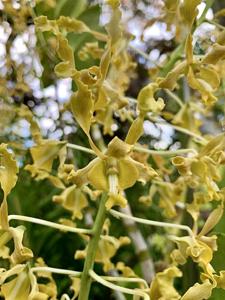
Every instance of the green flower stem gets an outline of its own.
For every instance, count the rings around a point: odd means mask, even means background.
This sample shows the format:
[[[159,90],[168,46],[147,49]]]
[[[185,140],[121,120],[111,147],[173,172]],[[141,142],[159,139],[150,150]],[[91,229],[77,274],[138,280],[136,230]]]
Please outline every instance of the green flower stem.
[[[158,119],[149,115],[148,114],[148,119],[152,122],[159,124],[167,125],[172,127],[175,130],[183,133],[197,139],[200,143],[204,145],[207,144],[208,141],[203,137],[185,128],[168,123],[164,121],[161,121]]]
[[[69,143],[67,143],[67,147],[73,149],[82,151],[88,153],[95,155],[96,155],[94,151],[92,149],[78,145]]]
[[[148,54],[147,54],[141,50],[132,45],[127,46],[134,51],[143,57],[154,65],[160,68],[162,67],[158,65],[156,61],[151,60]]]
[[[90,275],[94,280],[107,287],[114,290],[120,291],[120,292],[132,295],[141,297],[145,300],[150,300],[150,298],[147,293],[145,293],[142,291],[138,289],[131,289],[119,286],[112,283],[106,280],[102,277],[98,275],[92,270],[90,270],[89,273]]]
[[[80,292],[78,300],[88,300],[89,298],[89,294],[92,280],[89,274],[89,273],[93,268],[98,245],[98,244],[102,230],[103,225],[105,220],[106,210],[105,205],[107,198],[107,193],[103,193],[101,199],[100,198],[100,203],[92,232],[92,235],[88,244],[87,252],[86,256],[83,270],[81,278]]]
[[[138,146],[134,146],[133,149],[134,150],[138,152],[152,154],[162,155],[166,156],[175,155],[183,154],[193,152],[191,153],[197,154],[197,152],[196,150],[191,148],[187,149],[169,150],[153,150],[147,149],[143,147]]]
[[[98,31],[92,30],[89,32],[93,35],[94,35],[95,38],[101,40],[99,41],[107,42],[108,40],[108,35],[105,34]]]
[[[176,94],[172,92],[168,89],[164,89],[168,96],[170,96],[180,107],[184,107],[184,103],[182,101]]]
[[[77,228],[56,223],[40,219],[26,216],[18,215],[9,215],[8,218],[9,222],[12,220],[19,220],[21,221],[33,223],[49,227],[63,231],[75,233],[86,234],[92,234],[92,230],[90,229]]]
[[[189,226],[185,225],[171,223],[155,221],[131,216],[125,214],[117,211],[113,209],[110,209],[109,211],[114,217],[121,218],[131,219],[136,222],[148,225],[161,227],[174,228],[187,231],[190,236],[190,237],[194,238],[194,234]]]
[[[35,272],[40,272],[53,273],[58,274],[67,275],[75,277],[80,277],[81,273],[81,272],[70,270],[56,268],[48,267],[34,267],[30,269],[32,270],[30,271]]]
[[[205,145],[206,145],[208,141],[203,137],[185,128],[178,126],[170,124],[167,125],[169,125],[174,129],[177,131],[181,132],[187,135],[191,136],[197,140],[200,144]],[[161,124],[166,124],[162,122]]]
[[[108,281],[123,282],[125,282],[130,283],[128,282],[143,284],[147,290],[149,287],[147,283],[144,279],[140,278],[124,277],[107,276],[102,276],[100,277]]]
[[[215,26],[223,30],[225,29],[225,27],[222,25],[212,20],[205,20],[206,22]]]
[[[197,154],[196,150],[191,148],[186,149],[170,150],[153,150],[149,149],[139,146],[134,146],[133,149],[134,151],[151,154],[155,154],[167,156],[188,153],[193,152],[191,153]],[[70,148],[88,153],[95,155],[96,155],[94,151],[92,149],[78,145],[74,144],[67,143],[67,147]]]
[[[207,143],[207,140],[199,135],[185,128],[169,123],[165,122],[166,121],[161,121],[155,117],[154,117],[149,113],[148,115],[147,113],[147,118],[152,122],[154,122],[158,124],[163,124],[167,125],[171,127],[175,130],[179,132],[181,132],[185,134],[193,137],[197,139],[198,141],[199,142],[204,145]],[[180,106],[184,106],[184,105],[180,98],[179,98],[173,93],[167,89],[164,90],[175,100],[175,96],[176,98],[177,104],[179,100],[179,102]],[[137,99],[128,97],[126,98],[132,103],[137,103]]]
[[[153,261],[149,251],[151,246],[147,244],[146,240],[143,235],[140,229],[135,221],[129,218],[123,219],[122,220],[122,221],[126,229],[128,234],[132,241],[136,255],[139,261],[142,274],[143,278],[150,284],[155,276],[155,269]],[[124,208],[119,208],[120,212],[132,217],[133,217],[133,215],[129,204]],[[129,203],[129,198],[128,201]]]
[[[184,41],[172,52],[168,61],[163,67],[159,73],[160,78],[161,77],[165,77],[173,68],[175,64],[181,57],[184,49],[185,43],[185,41]]]

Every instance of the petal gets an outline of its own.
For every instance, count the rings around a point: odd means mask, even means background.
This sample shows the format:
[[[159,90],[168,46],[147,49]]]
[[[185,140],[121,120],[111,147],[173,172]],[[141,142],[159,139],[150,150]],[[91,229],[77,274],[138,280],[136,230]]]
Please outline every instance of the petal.
[[[71,277],[71,279],[72,283],[70,289],[71,287],[71,291],[72,289],[74,293],[73,296],[72,300],[77,298],[77,295],[78,297],[80,291],[80,287],[81,279],[79,278]]]
[[[183,20],[187,25],[191,28],[194,21],[198,13],[197,7],[201,2],[201,0],[184,0],[181,4],[180,9],[180,13]]]
[[[110,21],[107,25],[106,28],[111,40],[111,45],[114,46],[120,39],[122,35],[121,26],[120,27],[121,16],[121,12],[118,6],[119,1],[117,0],[110,0],[110,6],[111,4],[113,9]]]
[[[12,280],[8,282],[3,284],[1,287],[1,291],[5,299],[11,300],[15,299],[20,300],[29,299],[30,287],[30,282],[29,277],[28,277],[26,272],[24,271],[20,273],[19,273],[17,277]]]
[[[29,170],[31,166],[32,168],[33,174],[35,177],[39,170],[43,170],[49,172],[51,172],[54,159],[60,154],[60,150],[65,146],[65,142],[61,142],[53,140],[42,140],[41,143],[31,148],[30,150],[33,161],[33,165],[28,165],[24,168]]]
[[[200,158],[202,156],[211,156],[215,154],[217,152],[221,150],[224,151],[225,147],[225,133],[222,133],[212,138],[202,149],[199,154]]]
[[[215,69],[214,69],[211,67],[204,67],[202,65],[197,76],[207,82],[209,82],[211,87],[215,90],[219,87],[220,83],[220,79],[218,74]]]
[[[33,255],[32,251],[28,248],[24,247],[22,243],[25,229],[23,226],[19,226],[15,228],[10,227],[9,230],[9,231],[12,235],[14,242],[14,250],[12,254],[11,255],[11,259],[14,264],[17,264],[23,262],[32,258],[33,256]]]
[[[102,160],[98,160],[90,170],[88,173],[88,179],[91,184],[97,189],[102,190],[108,190],[108,181],[106,173],[106,169],[105,162]]]
[[[219,274],[221,275],[214,275],[214,277],[217,283],[217,287],[220,288],[225,289],[225,271],[220,271]]]
[[[111,262],[111,258],[115,255],[118,249],[122,246],[130,243],[130,241],[128,237],[121,237],[118,239],[112,236],[108,236],[108,235],[101,239],[98,245],[98,249],[96,254],[95,261],[103,264],[103,268],[104,272],[107,272],[114,267],[113,263]]]
[[[133,123],[131,125],[128,132],[126,137],[125,142],[131,145],[134,145],[136,143],[143,133],[144,132],[143,127],[143,123],[144,119],[143,118],[139,116],[139,117],[135,119]]]
[[[178,172],[182,175],[187,175],[191,174],[190,171],[190,160],[181,156],[177,156],[175,157],[171,160],[173,165],[178,169]]]
[[[108,210],[112,208],[110,207],[117,206],[117,205],[123,208],[126,207],[127,203],[127,202],[126,198],[121,195],[122,194],[117,194],[109,193],[109,196],[106,202],[106,205],[105,205]]]
[[[166,88],[172,90],[174,90],[177,86],[177,82],[181,76],[185,74],[187,67],[187,63],[188,62],[184,61],[180,63],[179,63],[167,74],[165,78],[158,78],[157,81],[159,85],[160,88]]]
[[[14,159],[12,154],[8,152],[6,144],[1,144],[0,147],[0,181],[1,187],[4,192],[4,196],[7,197],[7,196],[15,185],[17,181],[17,179],[18,167],[15,159]]]
[[[77,185],[72,185],[64,190],[61,194],[62,195],[55,196],[53,197],[53,201],[54,201],[61,204],[65,209],[69,210],[72,214],[72,218],[75,219],[75,218],[82,219],[83,217],[82,209],[86,207],[88,203],[85,195],[80,189],[75,186]]]
[[[18,113],[19,117],[26,119],[26,120],[30,125],[30,129],[32,137],[35,143],[38,144],[41,142],[42,138],[39,126],[38,125],[38,124],[34,118],[33,114],[32,113],[28,107],[24,105],[23,105],[18,109]]]
[[[221,60],[225,58],[225,46],[220,45],[216,43],[214,43],[210,51],[207,53],[202,62],[204,64],[212,64],[214,65]]]
[[[88,183],[88,174],[91,169],[95,166],[95,164],[99,163],[100,159],[98,158],[96,158],[89,162],[89,164],[83,168],[78,170],[79,171],[75,171],[72,169],[68,177],[68,181],[73,183],[80,187],[83,185]]]
[[[203,78],[200,78],[201,74],[200,73],[194,74],[192,68],[189,68],[188,74],[187,75],[187,79],[190,86],[192,88],[199,91],[201,93],[202,99],[205,104],[210,106],[211,105],[215,103],[217,99],[212,93],[213,91],[213,87],[209,84],[211,83],[207,81]]]
[[[210,232],[214,227],[220,220],[223,214],[224,209],[223,206],[224,205],[220,205],[215,209],[213,210],[207,219],[202,229],[198,235],[201,236],[203,236]]]
[[[150,165],[146,165],[135,160],[131,158],[129,158],[130,162],[137,168],[138,172],[138,176],[137,180],[145,184],[147,182],[153,178],[158,176],[158,174]]]
[[[156,101],[154,97],[154,94],[158,88],[158,84],[154,83],[151,83],[149,84],[143,88],[141,90],[138,95],[138,100],[137,98],[138,103],[138,107],[139,111],[145,113],[149,112],[153,112],[155,113],[159,112],[164,108],[165,104],[163,100],[163,99],[160,98]]]
[[[207,280],[201,284],[197,283],[193,286],[187,290],[187,292],[182,296],[181,300],[201,300],[208,299],[211,295],[213,287],[209,280]]]
[[[90,32],[90,30],[85,23],[79,20],[73,19],[69,17],[64,16],[60,16],[58,20],[56,21],[60,29],[62,29],[68,32],[78,33],[89,32]]]
[[[4,193],[4,198],[2,203],[0,207],[0,225],[1,225],[3,229],[7,229],[9,225],[8,224],[8,208],[6,200],[6,198],[12,189],[15,185],[17,181],[17,179],[18,167],[15,159],[14,159],[12,154],[8,152],[6,144],[1,144],[0,147],[0,181],[1,187]]]
[[[47,31],[51,31],[56,34],[58,33],[58,28],[57,24],[55,20],[48,20],[47,16],[38,16],[40,17],[36,17],[34,20],[35,27],[43,32]]]
[[[73,76],[76,72],[75,68],[75,64],[73,50],[70,46],[67,39],[61,34],[58,34],[57,36],[58,46],[57,53],[62,62],[61,62],[55,66],[55,73],[60,77],[69,77]]]
[[[193,61],[193,53],[192,40],[193,42],[192,36],[193,35],[189,34],[186,40],[185,48],[186,56],[186,57],[188,64],[191,64]]]
[[[91,124],[91,120],[93,112],[93,103],[92,94],[87,85],[84,85],[81,81],[77,81],[78,85],[78,91],[75,93],[73,93],[70,100],[72,112],[73,113],[75,118],[81,127],[88,136],[89,132]]]
[[[171,266],[162,272],[158,272],[152,282],[150,288],[150,298],[156,300],[161,300],[159,299],[168,300],[176,300],[180,299],[180,295],[179,294],[176,290],[173,285],[174,279],[177,277],[181,277],[182,275],[181,271],[176,267],[175,266]]]
[[[137,180],[139,176],[139,174],[138,170],[132,160],[128,158],[123,158],[125,159],[120,159],[118,162],[118,175],[119,187],[123,190],[130,187],[134,185]]]

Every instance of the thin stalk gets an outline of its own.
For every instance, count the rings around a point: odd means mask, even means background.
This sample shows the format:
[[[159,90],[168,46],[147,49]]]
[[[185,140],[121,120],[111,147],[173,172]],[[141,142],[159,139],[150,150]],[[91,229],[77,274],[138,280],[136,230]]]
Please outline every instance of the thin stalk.
[[[180,59],[184,49],[185,41],[183,41],[172,53],[170,56],[170,58],[166,64],[162,67],[161,72],[159,72],[159,76],[164,77],[172,70],[176,62]]]
[[[88,244],[87,253],[82,274],[81,279],[80,291],[78,300],[88,300],[89,298],[89,294],[92,280],[89,274],[89,273],[93,268],[98,245],[103,225],[105,220],[106,210],[105,205],[107,198],[107,193],[103,193],[101,199],[100,198],[100,203],[97,214],[94,224],[93,230],[93,234]]]
[[[123,293],[119,292],[121,291],[114,290],[113,292],[112,290],[112,299],[119,300],[126,300],[126,298]],[[118,277],[119,276],[119,272],[115,269],[111,269],[113,270],[110,270],[107,272],[108,276],[114,277]]]
[[[52,273],[66,275],[79,277],[81,274],[81,272],[69,270],[56,268],[48,267],[34,267],[30,269],[32,270],[30,271],[35,272],[41,272]]]
[[[179,126],[168,124],[176,130],[183,133],[193,137],[195,138],[204,145],[208,142],[207,141],[204,137],[202,137],[199,135],[185,128],[183,128]],[[162,124],[164,124],[163,122]]]
[[[187,231],[189,235],[190,235],[193,239],[194,235],[190,227],[186,225],[176,224],[164,222],[155,221],[131,216],[125,214],[112,209],[109,210],[109,211],[114,217],[130,219],[134,220],[136,222],[148,225],[161,227],[176,228],[178,229]]]
[[[95,155],[96,155],[94,151],[92,149],[78,145],[69,143],[67,143],[67,147],[73,149],[81,151]]]
[[[184,104],[180,98],[175,94],[168,89],[165,89],[165,91],[174,101],[175,99],[175,101],[180,107],[184,107]]]
[[[144,279],[140,278],[123,277],[107,276],[101,276],[101,278],[102,278],[109,281],[122,282],[127,282],[140,283],[146,286],[145,287],[147,290],[149,287],[147,283]]]
[[[206,144],[207,142],[207,140],[203,137],[202,137],[195,133],[185,128],[168,123],[156,120],[157,119],[153,117],[148,115],[148,119],[153,122],[155,122],[159,124],[164,124],[170,126],[177,131],[178,131],[193,137],[199,140],[202,144]],[[137,100],[134,98],[127,97],[128,101],[133,103],[137,103]],[[168,90],[169,92],[173,94],[173,98],[174,96],[177,97],[172,92]],[[180,98],[179,100],[181,101]],[[183,107],[183,102],[182,105]],[[171,96],[172,98],[172,95]]]
[[[195,154],[197,153],[196,150],[191,148],[187,149],[169,150],[155,150],[147,149],[143,147],[139,146],[134,146],[133,149],[134,150],[142,153],[155,154],[168,156],[173,155],[188,153],[192,152]],[[92,149],[74,144],[67,143],[67,147],[70,148],[78,150],[95,155],[96,155],[94,151]]]
[[[26,216],[18,215],[9,215],[8,218],[9,222],[12,220],[18,220],[26,222],[28,222],[45,226],[60,230],[68,232],[84,234],[92,234],[92,230],[90,229],[75,228],[68,226],[56,223],[53,222],[40,219]]]
[[[150,298],[147,293],[145,293],[138,289],[130,289],[126,288],[113,284],[110,282],[109,282],[102,277],[98,275],[92,270],[90,270],[89,273],[90,275],[94,280],[107,287],[114,290],[120,291],[120,292],[132,295],[137,295],[135,296],[143,297],[144,300],[150,300]]]
[[[212,20],[210,20],[206,19],[205,21],[210,24],[214,25],[219,28],[223,30],[225,29],[225,27],[222,25]]]
[[[150,59],[148,54],[147,54],[141,50],[132,45],[129,45],[128,47],[133,50],[140,55],[150,62],[157,67],[162,68],[157,64],[158,63]]]
[[[169,150],[153,150],[147,149],[143,147],[138,146],[134,146],[133,149],[134,150],[142,153],[155,154],[167,156],[174,155],[183,154],[193,152],[191,153],[197,154],[197,151],[195,149],[189,148],[185,149]]]
[[[208,141],[203,137],[185,128],[168,123],[164,122],[165,121],[160,121],[155,118],[151,116],[148,116],[148,119],[152,122],[154,122],[158,124],[161,124],[170,126],[174,129],[178,131],[193,137],[200,141],[203,145],[207,143]]]
[[[143,278],[149,283],[152,281],[155,275],[155,270],[153,261],[150,255],[149,246],[151,246],[146,243],[146,239],[143,236],[141,231],[138,227],[135,221],[129,218],[125,219],[125,217],[122,221],[127,231],[129,236],[131,239],[134,246],[135,252],[139,261]],[[120,208],[120,212],[132,217],[133,215],[129,204],[124,208]]]
[[[108,36],[105,34],[98,31],[92,30],[90,30],[90,33],[97,39],[101,41],[106,42],[108,41]]]

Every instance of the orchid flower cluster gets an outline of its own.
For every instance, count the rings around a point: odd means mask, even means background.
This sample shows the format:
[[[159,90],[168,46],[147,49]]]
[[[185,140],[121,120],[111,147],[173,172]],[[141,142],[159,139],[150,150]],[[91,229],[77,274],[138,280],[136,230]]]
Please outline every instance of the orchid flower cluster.
[[[130,37],[122,27],[120,0],[109,0],[105,3],[110,11],[111,16],[104,33],[93,30],[80,20],[62,16],[53,21],[44,16],[39,16],[34,19],[37,32],[47,32],[52,39],[52,46],[59,61],[54,70],[58,78],[71,78],[76,88],[64,109],[70,110],[77,124],[86,135],[90,148],[56,140],[44,139],[38,124],[31,111],[24,105],[16,108],[16,118],[26,120],[30,125],[30,130],[34,144],[30,149],[33,164],[27,164],[25,168],[35,180],[48,180],[62,192],[53,197],[53,202],[60,205],[71,213],[71,219],[63,219],[60,223],[19,215],[10,215],[8,211],[7,197],[16,184],[19,170],[17,161],[9,144],[0,144],[0,182],[3,193],[3,198],[0,208],[0,258],[7,262],[8,268],[0,268],[0,295],[7,300],[20,300],[75,299],[84,300],[91,299],[90,290],[93,280],[120,293],[133,295],[133,299],[170,300],[197,300],[209,299],[214,288],[225,288],[225,269],[217,273],[212,264],[213,255],[217,248],[217,235],[210,233],[222,217],[224,211],[225,189],[218,184],[221,180],[225,162],[225,134],[221,133],[214,137],[201,134],[202,120],[198,119],[194,113],[205,115],[218,100],[216,94],[223,79],[222,66],[225,59],[225,48],[224,31],[220,31],[214,44],[201,56],[195,55],[193,37],[195,29],[203,22],[208,8],[208,0],[201,17],[197,20],[198,6],[202,0],[164,1],[164,20],[169,24],[183,24],[176,27],[177,37],[183,41],[178,48],[175,55],[160,69],[152,75],[151,81],[140,90],[136,99],[131,99],[125,95],[136,67],[129,50]],[[121,261],[115,263],[113,259],[118,249],[131,243],[131,237],[125,236],[116,237],[110,234],[110,224],[115,218],[155,226],[164,227],[166,231],[165,239],[171,242],[173,248],[167,256],[168,263],[166,268],[152,276],[151,282],[137,275],[131,268]],[[86,246],[82,249],[76,249],[74,244],[74,258],[84,260],[83,270],[66,270],[47,265],[42,258],[35,258],[31,249],[22,245],[25,227],[21,225],[14,227],[10,226],[10,220],[29,222],[80,235]],[[190,136],[189,148],[172,150],[151,150],[137,143],[144,133],[143,126],[145,120],[159,121],[163,118],[167,118],[175,128]],[[155,195],[159,198],[158,205],[168,222],[150,220],[126,214],[123,210],[130,206],[124,190],[134,186],[138,181],[149,187],[149,192],[136,199],[147,209],[153,204]],[[77,69],[73,50],[66,36],[70,33],[82,34],[87,33],[93,36],[96,42],[86,44],[79,54],[82,59],[91,56],[99,60],[99,64],[81,70]],[[182,295],[174,284],[176,278],[182,277],[182,267],[191,259],[200,269],[200,279]],[[89,153],[95,157],[84,167],[79,169],[66,161],[69,148]],[[68,275],[71,280],[72,298],[65,294],[59,298],[53,273]],[[96,202],[97,212],[91,228],[78,228],[75,222],[84,218],[90,200]],[[158,94],[165,89],[180,105],[179,111],[173,116],[166,112],[167,102]],[[131,123],[125,138],[121,139],[112,132],[112,125],[116,123],[115,114],[122,121],[127,121]],[[195,96],[188,102],[183,102],[175,93],[180,87],[180,81],[183,77]],[[102,135],[112,136],[106,148],[100,147],[96,142],[91,132],[94,125],[102,129]],[[179,207],[189,213],[193,221],[192,227],[180,223],[178,212]],[[203,207],[211,208],[203,225],[201,225]],[[94,270],[95,264],[101,264],[105,275],[97,274]],[[130,110],[130,100],[135,103],[135,111]],[[186,200],[188,191],[192,191],[192,199]],[[53,171],[54,161],[58,162],[57,172]],[[112,270],[116,272],[116,276],[108,275]],[[39,278],[44,278],[46,283],[40,283]]]

